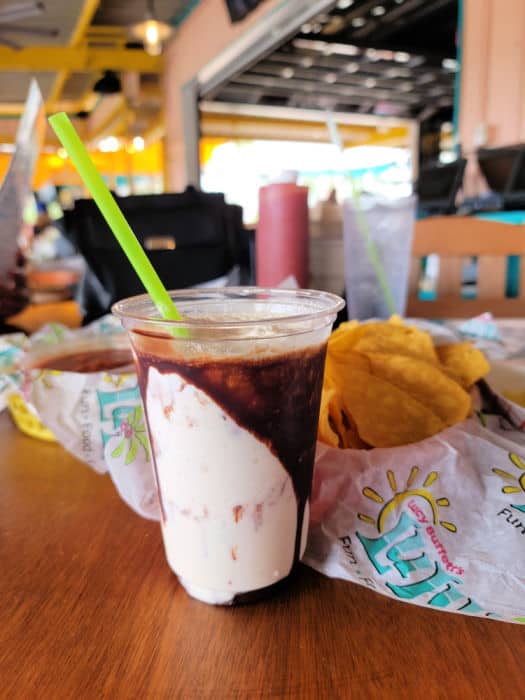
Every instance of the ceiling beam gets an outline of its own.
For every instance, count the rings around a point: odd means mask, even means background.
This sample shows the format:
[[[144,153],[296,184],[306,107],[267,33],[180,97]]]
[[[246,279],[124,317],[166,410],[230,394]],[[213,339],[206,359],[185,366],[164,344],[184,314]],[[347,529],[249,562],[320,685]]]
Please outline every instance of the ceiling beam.
[[[144,139],[146,147],[157,141],[159,141],[164,137],[165,133],[165,121],[163,112],[160,112],[159,115],[152,120],[144,131],[142,135]]]
[[[6,71],[55,72],[66,70],[73,72],[81,72],[100,71],[110,69],[118,71],[124,70],[151,73],[160,73],[162,69],[162,57],[150,56],[140,49],[114,49],[90,48],[85,46],[73,47],[45,46],[32,46],[17,50],[0,46],[0,70]]]
[[[199,107],[202,114],[212,114],[240,115],[280,120],[320,121],[326,124],[327,114],[325,110],[308,110],[297,108],[233,103],[201,101]],[[367,115],[343,112],[332,113],[337,124],[342,124],[390,127],[400,126],[404,127],[412,123],[409,119],[374,115]]]
[[[56,111],[62,111],[73,115],[79,112],[91,112],[101,97],[95,93],[89,91],[78,99],[68,100],[61,99],[53,105],[45,105],[46,114],[50,114]],[[23,114],[25,107],[25,103],[0,103],[0,119],[8,117],[18,117]]]
[[[86,43],[94,47],[101,46],[116,48],[125,48],[125,44],[130,41],[129,28],[124,26],[90,25],[85,32],[85,39]]]
[[[98,7],[101,0],[84,0],[83,6],[71,36],[69,43],[69,47],[76,47],[80,45]],[[65,84],[70,75],[70,71],[66,68],[62,68],[57,75],[47,103],[53,108],[55,104],[59,99]]]
[[[51,109],[46,108],[46,113],[51,113],[54,111],[63,111],[69,114],[76,114],[82,112],[91,113],[101,99],[101,96],[89,89],[80,98],[71,100],[63,99],[56,102]]]

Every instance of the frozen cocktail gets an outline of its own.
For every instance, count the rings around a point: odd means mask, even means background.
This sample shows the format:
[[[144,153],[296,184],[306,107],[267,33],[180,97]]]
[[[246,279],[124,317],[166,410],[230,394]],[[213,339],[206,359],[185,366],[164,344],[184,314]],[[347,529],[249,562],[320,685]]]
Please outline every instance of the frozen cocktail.
[[[183,290],[170,294],[185,320],[164,322],[147,295],[122,301],[112,308],[128,332],[134,352],[154,460],[167,561],[189,594],[208,603],[227,604],[256,598],[289,576],[304,552],[308,528],[309,502],[326,344],[334,320],[343,303],[336,295],[308,290],[270,290],[254,288]]]

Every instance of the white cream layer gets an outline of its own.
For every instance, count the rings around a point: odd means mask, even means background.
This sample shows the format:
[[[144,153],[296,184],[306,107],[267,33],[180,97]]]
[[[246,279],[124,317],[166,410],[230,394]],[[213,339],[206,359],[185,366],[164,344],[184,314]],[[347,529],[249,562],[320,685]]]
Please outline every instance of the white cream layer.
[[[297,523],[297,502],[291,479],[281,463],[265,444],[235,422],[204,392],[188,383],[177,373],[163,374],[150,367],[147,388],[147,410],[166,521],[163,525],[163,535],[168,562],[189,589],[198,589],[200,598],[213,602],[226,602],[236,594],[261,588],[276,582],[288,574],[292,567]],[[302,530],[301,553],[305,550],[309,511],[307,506]]]

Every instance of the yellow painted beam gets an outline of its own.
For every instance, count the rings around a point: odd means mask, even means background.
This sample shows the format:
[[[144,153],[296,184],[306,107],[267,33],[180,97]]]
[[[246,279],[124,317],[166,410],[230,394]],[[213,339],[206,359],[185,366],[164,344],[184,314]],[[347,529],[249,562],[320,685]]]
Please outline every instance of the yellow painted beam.
[[[0,103],[0,117],[15,117],[19,116],[23,113],[24,109],[24,103]]]
[[[32,46],[16,50],[0,46],[0,70],[7,71],[27,71],[32,72],[68,70],[72,72],[86,72],[112,69],[117,71],[124,70],[136,71],[146,73],[160,73],[162,69],[162,58],[157,56],[150,56],[141,50],[133,49],[117,49],[93,48],[84,46],[74,47],[46,46]]]
[[[63,111],[69,114],[75,114],[78,112],[86,112],[90,113],[96,106],[101,97],[99,94],[93,92],[91,88],[90,88],[84,92],[81,97],[74,99],[62,99],[57,101],[54,106],[53,110],[51,110],[46,107],[46,112],[51,113],[54,111]]]
[[[392,127],[384,131],[378,130],[361,145],[375,145],[401,147],[405,147],[408,145],[409,131],[407,127]],[[344,146],[348,147],[346,142]]]
[[[108,35],[115,36],[122,36],[126,33],[125,28],[114,25],[98,25],[98,24],[90,27],[87,33],[88,36],[99,37],[107,37]]]
[[[47,104],[45,109],[48,115],[56,111],[63,111],[69,114],[75,114],[82,111],[91,112],[99,98],[98,95],[88,90],[81,98],[74,100],[59,100],[53,105]],[[0,118],[11,117],[18,117],[24,112],[24,103],[0,103]]]
[[[244,116],[208,113],[204,112],[201,116],[200,128],[203,136],[220,137],[239,139],[260,139],[323,142],[330,142],[330,136],[326,125],[321,122],[261,118]],[[342,140],[354,143],[365,142],[376,134],[376,129],[372,126],[339,124],[339,128]]]
[[[117,131],[122,121],[128,119],[129,110],[124,99],[115,100],[115,103],[108,115],[99,123],[93,126],[88,122],[85,138],[88,146],[96,147],[99,139],[112,135],[117,135]]]
[[[100,3],[100,0],[85,0],[83,7],[72,34],[69,44],[70,47],[77,47],[82,41],[86,32]],[[64,69],[58,72],[50,95],[47,102],[54,109],[55,103],[59,98],[63,88],[70,74],[70,70]]]
[[[165,122],[164,113],[161,111],[158,116],[151,121],[142,135],[146,146],[148,146],[159,141],[164,137],[165,131]]]
[[[81,98],[73,100],[67,100],[61,99],[54,103],[51,108],[46,108],[46,112],[49,114],[56,112],[65,112],[68,114],[76,114],[79,112],[91,112],[95,107],[100,96],[90,90],[84,94]]]
[[[70,46],[76,46],[80,44],[83,39],[85,34],[89,27],[97,9],[100,3],[100,0],[85,0],[83,7],[77,22],[70,41]]]
[[[50,107],[51,110],[54,110],[55,103],[59,98],[63,88],[70,74],[68,70],[61,70],[57,75],[54,82],[51,92],[47,101],[47,103]]]
[[[86,43],[95,46],[98,44],[111,45],[116,48],[123,48],[130,39],[127,29],[123,27],[99,25],[94,26],[90,26],[85,33],[85,39]]]

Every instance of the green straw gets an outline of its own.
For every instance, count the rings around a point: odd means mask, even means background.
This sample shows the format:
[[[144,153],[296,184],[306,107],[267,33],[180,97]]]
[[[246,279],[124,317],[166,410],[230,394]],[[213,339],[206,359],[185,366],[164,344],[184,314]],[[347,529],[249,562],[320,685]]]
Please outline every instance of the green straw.
[[[101,177],[66,113],[62,112],[49,117],[50,124],[73,163],[107,223],[154,303],[162,317],[167,320],[180,320],[182,316],[177,309],[111,193]]]
[[[382,291],[386,305],[390,314],[394,315],[396,311],[395,301],[380,257],[378,249],[370,234],[367,219],[362,209],[359,192],[355,181],[349,173],[346,173],[352,187],[352,195],[356,217],[357,230],[363,241],[368,257],[373,269]],[[338,148],[342,156],[344,152],[344,148],[336,123],[331,114],[328,113],[327,124],[331,140]]]

